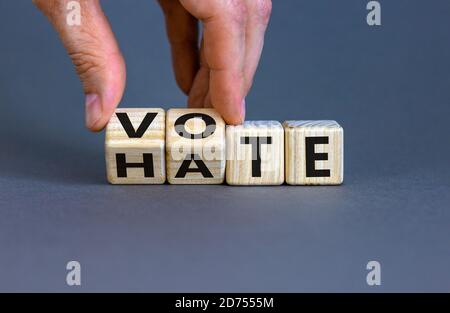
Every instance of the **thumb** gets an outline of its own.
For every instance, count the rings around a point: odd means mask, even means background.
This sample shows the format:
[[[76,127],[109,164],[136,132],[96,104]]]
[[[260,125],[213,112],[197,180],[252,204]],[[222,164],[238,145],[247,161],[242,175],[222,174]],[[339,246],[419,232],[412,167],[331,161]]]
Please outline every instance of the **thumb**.
[[[86,126],[93,131],[99,131],[107,124],[116,107],[122,98],[125,86],[126,76],[125,63],[111,28],[101,8],[99,0],[81,0],[77,1],[61,0],[32,0],[36,5],[48,18],[59,34],[82,82],[86,98],[85,102]],[[77,10],[81,15],[80,24],[68,23],[68,14],[78,14]]]

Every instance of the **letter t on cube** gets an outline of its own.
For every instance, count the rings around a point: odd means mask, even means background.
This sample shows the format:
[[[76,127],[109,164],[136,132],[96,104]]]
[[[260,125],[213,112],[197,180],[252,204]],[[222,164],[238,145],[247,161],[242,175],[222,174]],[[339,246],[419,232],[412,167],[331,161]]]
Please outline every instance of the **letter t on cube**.
[[[226,131],[227,155],[226,178],[228,184],[233,185],[281,185],[284,181],[284,131],[282,125],[276,121],[246,121],[243,125],[231,126],[227,126]]]

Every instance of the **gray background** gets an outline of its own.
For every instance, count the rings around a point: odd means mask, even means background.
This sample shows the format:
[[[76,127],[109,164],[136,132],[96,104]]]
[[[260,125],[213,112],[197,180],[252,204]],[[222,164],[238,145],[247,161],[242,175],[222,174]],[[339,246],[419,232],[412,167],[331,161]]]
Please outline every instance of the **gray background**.
[[[82,90],[70,62],[50,25],[28,0],[0,0],[0,291],[290,291],[450,291],[450,146],[448,125],[450,110],[450,4],[448,0],[382,0],[383,26],[376,28],[366,26],[366,0],[282,0],[274,0],[274,9],[265,49],[254,87],[248,98],[248,119],[335,119],[345,127],[345,185],[338,187],[259,187],[255,188],[220,186],[111,186],[106,183],[102,134],[92,134],[85,130]],[[127,61],[129,80],[122,107],[159,106],[167,108],[184,106],[185,99],[174,83],[161,12],[153,0],[110,0],[103,2]],[[82,263],[82,288],[70,288],[65,285],[65,263],[76,259]],[[366,263],[376,259],[382,264],[382,287],[368,287],[365,281]]]

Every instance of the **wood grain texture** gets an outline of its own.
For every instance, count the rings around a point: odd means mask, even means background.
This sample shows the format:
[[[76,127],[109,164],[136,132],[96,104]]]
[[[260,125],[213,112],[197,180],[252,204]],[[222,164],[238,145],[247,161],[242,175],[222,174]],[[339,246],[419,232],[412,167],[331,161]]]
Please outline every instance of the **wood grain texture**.
[[[243,125],[233,126],[227,126],[226,131],[227,155],[226,180],[229,185],[281,185],[284,181],[284,131],[282,125],[276,121],[246,121]]]
[[[167,178],[169,183],[174,184],[222,184],[225,176],[225,167],[226,163],[225,154],[225,123],[219,114],[213,109],[172,109],[167,112],[166,123],[166,144]]]
[[[159,108],[137,109],[126,108],[116,110],[106,128],[105,149],[107,173],[108,181],[112,184],[163,184],[166,178],[165,163],[165,114],[164,110]],[[127,132],[124,124],[132,127]],[[153,174],[150,169],[151,161],[153,164]],[[126,175],[126,177],[119,177],[121,173]],[[144,170],[143,164],[145,160],[146,170]],[[123,163],[128,164],[124,168]],[[129,164],[135,164],[135,166],[129,166]],[[119,118],[121,115],[122,121]]]
[[[286,174],[286,183],[293,185],[337,185],[343,183],[343,169],[344,147],[343,128],[336,121],[324,120],[320,120],[314,121],[308,120],[286,121],[282,124],[285,130],[285,152]],[[316,154],[321,154],[326,160],[313,160],[316,158],[322,158]],[[322,174],[311,170],[311,166]],[[317,175],[327,175],[324,177],[313,177]],[[318,137],[319,143],[313,144]],[[309,161],[309,171],[307,164]]]

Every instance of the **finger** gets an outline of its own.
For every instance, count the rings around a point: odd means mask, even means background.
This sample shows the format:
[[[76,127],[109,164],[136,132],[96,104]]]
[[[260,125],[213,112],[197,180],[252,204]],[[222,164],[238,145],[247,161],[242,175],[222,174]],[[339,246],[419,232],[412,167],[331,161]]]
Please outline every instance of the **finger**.
[[[178,0],[158,0],[161,6],[165,16],[167,33],[171,47],[172,59],[176,80],[182,91],[188,94],[192,86],[194,79],[199,67],[198,30],[198,21],[182,6]]]
[[[225,1],[209,1],[181,0],[181,4],[196,17],[202,20],[204,25],[205,57],[208,66],[210,70],[209,91],[211,102],[214,107],[222,116],[227,123],[232,124],[237,124],[242,123],[244,116],[244,85],[245,81],[244,74],[245,50],[245,32],[247,20],[247,8],[243,0]]]
[[[81,24],[72,26],[67,23],[68,6],[70,0],[34,0],[35,4],[49,19],[59,34],[65,47],[75,66],[82,83],[86,98],[85,104],[86,116],[86,126],[93,131],[99,131],[106,125],[123,95],[126,77],[125,63],[109,24],[101,8],[98,0],[84,1],[77,2],[81,5]]]
[[[199,70],[194,80],[191,91],[190,90],[188,101],[188,106],[191,108],[200,108],[205,107],[205,100],[209,90],[209,78],[210,80],[209,69],[206,67],[202,66]]]
[[[204,108],[214,108],[214,106],[212,104],[211,98],[211,94],[208,92],[205,98],[204,103]]]
[[[247,94],[252,85],[254,76],[258,66],[264,44],[264,37],[270,17],[272,8],[272,4],[271,0],[247,0],[247,4],[249,15],[246,33],[246,44],[245,67],[244,74],[245,72],[245,83],[246,81],[245,93]]]
[[[194,80],[191,90],[189,94],[188,103],[189,108],[201,108],[205,107],[205,103],[209,90],[209,81],[210,77],[209,72],[210,70],[207,64],[205,59],[204,48],[204,40],[202,39],[200,51],[200,68]]]

